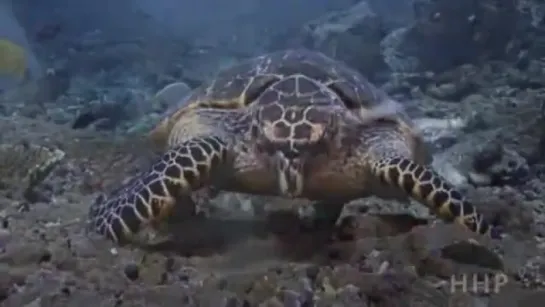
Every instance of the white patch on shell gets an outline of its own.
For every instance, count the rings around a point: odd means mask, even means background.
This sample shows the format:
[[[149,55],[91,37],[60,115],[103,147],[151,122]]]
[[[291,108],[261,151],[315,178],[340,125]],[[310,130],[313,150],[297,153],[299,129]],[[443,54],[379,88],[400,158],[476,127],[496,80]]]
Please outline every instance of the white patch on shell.
[[[461,130],[467,126],[467,121],[459,117],[455,118],[446,119],[432,118],[421,118],[413,120],[415,126],[422,135],[426,142],[433,143],[443,138],[457,135]]]
[[[382,102],[377,105],[370,108],[363,108],[360,113],[362,118],[364,122],[371,122],[380,118],[390,117],[394,117],[404,113],[404,107],[398,102],[389,98],[385,98]]]

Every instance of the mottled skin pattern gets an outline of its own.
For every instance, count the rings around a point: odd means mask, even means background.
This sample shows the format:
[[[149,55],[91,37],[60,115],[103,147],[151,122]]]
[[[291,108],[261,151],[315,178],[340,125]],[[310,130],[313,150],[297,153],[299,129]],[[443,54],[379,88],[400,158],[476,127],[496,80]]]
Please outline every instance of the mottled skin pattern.
[[[419,136],[404,113],[397,109],[380,110],[388,98],[359,74],[342,64],[317,53],[303,50],[294,50],[274,53],[251,59],[220,73],[214,81],[196,90],[190,99],[192,104],[173,113],[157,126],[151,135],[159,145],[166,145],[165,153],[150,169],[108,195],[99,197],[91,206],[89,216],[91,229],[119,243],[136,240],[137,234],[146,229],[157,229],[175,208],[193,206],[186,197],[197,191],[211,187],[217,190],[262,195],[274,195],[340,204],[331,209],[330,215],[339,215],[343,202],[373,195],[388,199],[404,200],[411,197],[421,202],[440,218],[462,224],[472,231],[496,238],[500,235],[464,197],[428,166],[429,157]]]

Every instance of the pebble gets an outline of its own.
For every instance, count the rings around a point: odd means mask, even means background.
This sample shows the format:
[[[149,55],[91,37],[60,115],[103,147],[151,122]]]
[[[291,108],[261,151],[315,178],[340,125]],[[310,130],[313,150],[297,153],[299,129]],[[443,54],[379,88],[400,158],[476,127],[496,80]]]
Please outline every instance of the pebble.
[[[129,264],[127,264],[124,269],[124,272],[126,276],[129,280],[134,281],[138,279],[140,274],[139,273],[139,269],[137,265],[133,263]]]
[[[9,242],[10,242],[12,238],[12,234],[11,233],[8,229],[2,228],[0,228],[0,249],[4,249]]]

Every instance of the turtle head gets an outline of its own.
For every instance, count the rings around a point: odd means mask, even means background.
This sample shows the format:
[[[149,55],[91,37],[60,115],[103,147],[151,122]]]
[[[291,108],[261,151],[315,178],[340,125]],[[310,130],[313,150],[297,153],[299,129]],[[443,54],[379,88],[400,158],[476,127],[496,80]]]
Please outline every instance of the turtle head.
[[[324,86],[302,76],[293,76],[279,81],[265,90],[254,103],[254,108],[251,129],[251,139],[258,153],[266,158],[279,173],[279,185],[280,193],[291,196],[297,196],[302,190],[305,168],[314,158],[331,153],[337,143],[339,127],[339,118],[342,113],[342,103],[338,106],[336,101],[337,97]]]
[[[281,152],[287,158],[291,158],[295,159],[307,155],[316,155],[324,153],[328,150],[328,143],[334,139],[335,134],[338,129],[337,124],[338,120],[336,114],[327,108],[310,104],[283,105],[280,103],[276,103],[261,107],[253,121],[252,130],[252,135],[259,148],[269,153]]]

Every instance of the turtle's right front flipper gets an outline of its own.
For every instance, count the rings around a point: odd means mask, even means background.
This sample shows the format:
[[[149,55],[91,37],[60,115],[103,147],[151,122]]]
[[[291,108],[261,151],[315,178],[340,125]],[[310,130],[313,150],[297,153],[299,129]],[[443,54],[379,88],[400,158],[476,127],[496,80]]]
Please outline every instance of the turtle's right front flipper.
[[[89,211],[89,219],[91,230],[118,243],[123,243],[132,239],[142,230],[146,227],[155,228],[169,216],[177,202],[193,192],[209,184],[209,180],[222,166],[226,161],[228,148],[220,138],[210,136],[192,139],[167,151],[149,170],[132,179],[128,183],[112,192],[109,196],[103,197],[92,204]]]

